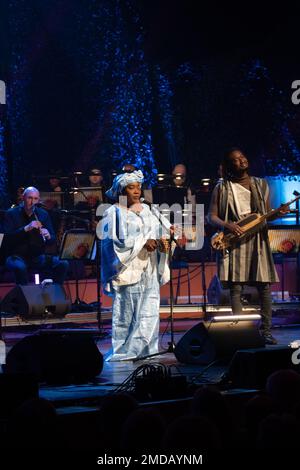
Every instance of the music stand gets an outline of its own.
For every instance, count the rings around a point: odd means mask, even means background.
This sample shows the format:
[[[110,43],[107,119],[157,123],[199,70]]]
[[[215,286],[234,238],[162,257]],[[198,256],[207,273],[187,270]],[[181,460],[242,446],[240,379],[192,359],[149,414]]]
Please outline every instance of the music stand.
[[[40,194],[40,198],[43,203],[44,206],[48,209],[62,209],[64,206],[64,194],[66,194],[62,191],[57,192],[53,191],[41,191]]]
[[[103,201],[103,190],[102,185],[98,187],[83,187],[73,188],[73,198],[74,207],[87,206],[91,208],[96,206]]]
[[[299,260],[300,246],[300,230],[298,226],[276,225],[271,225],[268,231],[268,235],[271,249],[275,262],[279,262],[281,265],[281,300],[284,301],[285,299],[284,295],[285,289],[285,281],[284,262],[286,257],[296,257],[297,267],[297,278],[298,282],[297,287],[297,291],[299,288],[299,270],[300,264]]]
[[[6,257],[7,255],[7,251],[9,247],[9,239],[12,238],[8,235],[3,233],[0,233],[0,263],[2,266],[5,262]]]
[[[89,231],[82,229],[72,229],[64,233],[63,239],[61,245],[59,257],[63,260],[74,261],[93,261],[95,258],[95,245],[96,241],[94,232]],[[79,293],[78,274],[77,267],[75,268],[76,296],[75,300],[71,307],[76,310],[91,310],[91,306],[80,300]]]

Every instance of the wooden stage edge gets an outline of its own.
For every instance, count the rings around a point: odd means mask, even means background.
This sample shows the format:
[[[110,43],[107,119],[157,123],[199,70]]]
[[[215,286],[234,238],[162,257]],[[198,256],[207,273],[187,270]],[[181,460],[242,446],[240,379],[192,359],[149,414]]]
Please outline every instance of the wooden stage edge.
[[[1,315],[1,328],[12,327],[25,327],[51,325],[67,325],[71,328],[71,325],[89,325],[97,331],[98,323],[98,314],[96,310],[92,311],[78,312],[72,312],[67,314],[61,318],[54,318],[50,316],[42,315],[35,318],[25,319],[20,311],[20,316],[6,316],[5,313]],[[187,304],[183,305],[175,305],[173,311],[173,318],[175,323],[187,320],[199,321],[203,321],[205,317],[202,304]],[[291,311],[299,313],[299,318],[297,322],[300,324],[300,303],[285,302],[272,305],[273,315],[279,314],[287,317]],[[208,319],[215,315],[230,315],[232,312],[230,306],[207,305],[206,310]],[[111,323],[112,313],[110,308],[105,308],[101,310],[101,323],[103,327],[110,327]],[[170,319],[170,306],[164,305],[160,305],[160,319],[167,321]],[[259,306],[249,306],[242,309],[244,314],[259,313]]]

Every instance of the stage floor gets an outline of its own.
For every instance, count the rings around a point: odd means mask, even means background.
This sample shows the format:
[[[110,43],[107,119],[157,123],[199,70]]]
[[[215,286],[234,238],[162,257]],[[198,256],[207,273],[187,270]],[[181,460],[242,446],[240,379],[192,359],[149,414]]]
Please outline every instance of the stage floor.
[[[198,386],[204,384],[218,384],[227,369],[226,365],[217,363],[211,367],[186,364],[180,364],[173,353],[164,353],[155,357],[136,362],[127,361],[121,362],[104,362],[103,369],[99,375],[92,383],[77,385],[52,386],[41,384],[39,388],[39,395],[55,404],[58,414],[65,415],[77,413],[89,413],[97,411],[104,397],[116,391],[129,377],[137,368],[144,364],[151,364],[158,363],[172,367],[172,376],[184,375],[190,385]],[[278,339],[278,347],[286,346],[293,341],[300,339],[300,325],[290,324],[292,325],[281,324],[275,319],[272,333]],[[104,356],[110,347],[110,322],[104,322],[102,333],[106,334],[100,338],[98,329],[87,324],[85,328],[73,329],[77,331],[81,330],[93,335],[100,351]],[[3,330],[3,339],[6,344],[7,351],[25,336],[39,331],[36,325],[31,327],[27,326],[26,331],[22,328],[9,328]],[[175,328],[174,340],[176,345],[183,334],[199,321],[199,319],[178,319],[174,322]],[[160,324],[160,351],[164,352],[168,347],[170,339],[170,323],[166,320],[162,320]],[[256,392],[256,390],[248,389],[233,389],[222,391],[226,394],[233,394],[242,393],[247,394]],[[52,324],[46,327],[56,331]],[[63,329],[65,331],[72,331],[71,327]],[[267,348],[276,348],[277,346],[267,346]],[[190,400],[189,396],[181,400]]]

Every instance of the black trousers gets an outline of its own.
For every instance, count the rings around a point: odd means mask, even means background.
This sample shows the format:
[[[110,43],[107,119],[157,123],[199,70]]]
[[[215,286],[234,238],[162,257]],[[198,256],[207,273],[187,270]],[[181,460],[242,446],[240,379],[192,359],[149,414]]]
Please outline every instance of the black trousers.
[[[258,282],[253,285],[257,288],[259,294],[262,322],[262,328],[263,332],[270,332],[272,321],[272,303],[270,285],[269,283]],[[231,303],[232,310],[233,314],[240,314],[242,311],[243,304],[242,306],[241,296],[243,284],[241,283],[232,282],[229,286],[230,291]]]

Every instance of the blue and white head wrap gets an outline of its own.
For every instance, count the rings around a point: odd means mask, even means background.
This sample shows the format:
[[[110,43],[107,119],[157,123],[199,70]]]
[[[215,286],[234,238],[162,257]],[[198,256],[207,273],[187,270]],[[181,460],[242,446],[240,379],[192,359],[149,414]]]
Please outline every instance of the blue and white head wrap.
[[[108,190],[105,192],[106,196],[112,200],[117,200],[119,195],[122,193],[124,188],[130,184],[138,182],[138,183],[142,184],[144,180],[144,178],[143,173],[139,170],[137,170],[130,173],[123,173],[116,176],[113,181],[112,187]]]

